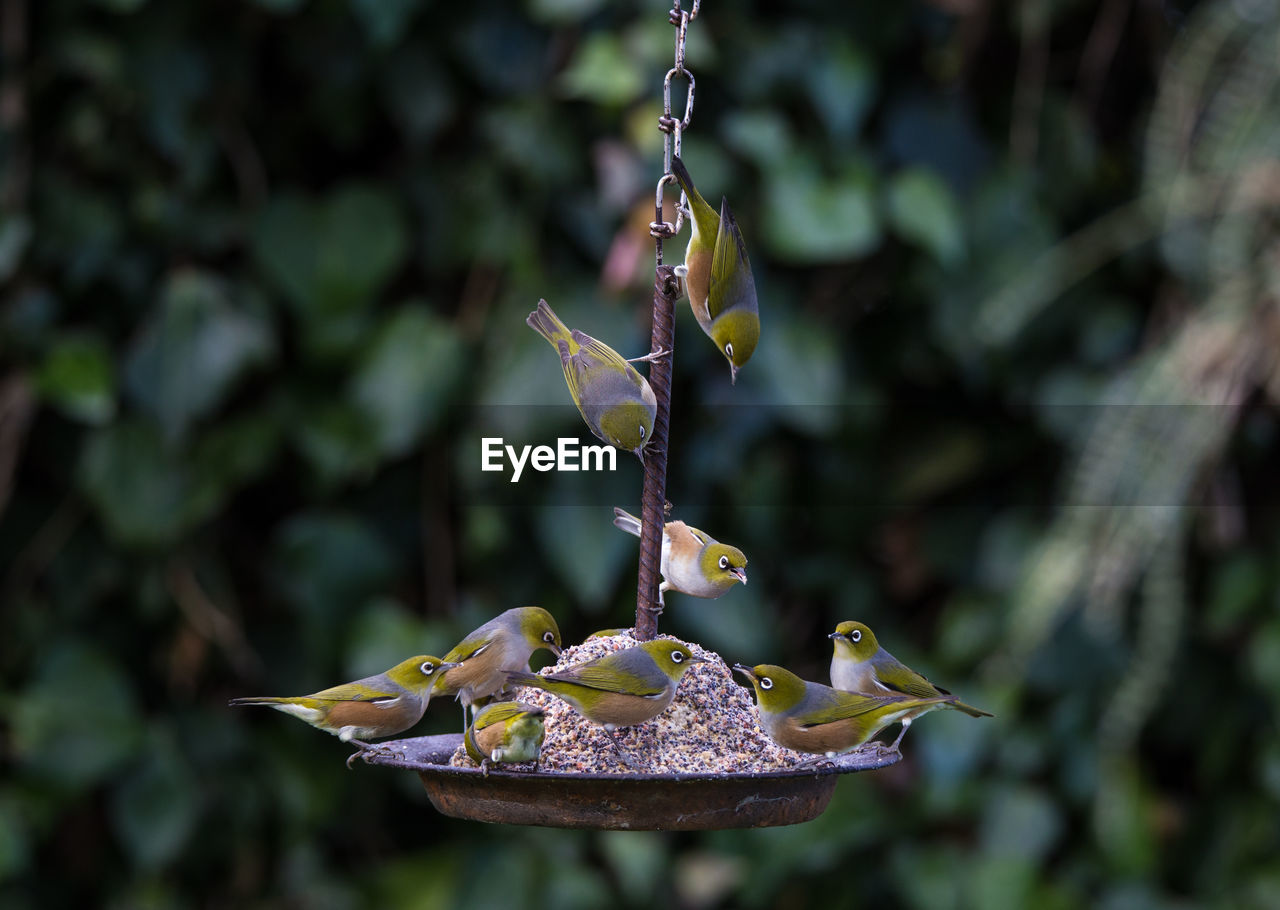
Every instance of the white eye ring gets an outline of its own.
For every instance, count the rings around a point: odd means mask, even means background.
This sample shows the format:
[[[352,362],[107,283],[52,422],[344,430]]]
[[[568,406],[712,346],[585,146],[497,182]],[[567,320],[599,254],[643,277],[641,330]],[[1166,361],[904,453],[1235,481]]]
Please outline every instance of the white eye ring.
[[[860,630],[855,630],[850,633],[850,638],[853,642],[857,642],[861,640],[862,634]]]
[[[678,650],[674,650],[676,651],[671,652],[671,658],[674,663],[681,663],[684,659],[684,653]]]
[[[718,564],[721,569],[727,569],[729,566],[729,561],[727,556],[722,555],[719,560]]]
[[[724,351],[729,358],[732,359],[734,352],[733,345],[730,343],[726,343],[724,347]]]
[[[423,662],[420,666],[420,671],[425,675],[432,675],[436,669],[434,665],[429,662]]]
[[[773,683],[771,679],[767,677],[761,677],[759,681],[760,688],[766,690],[772,689]]]
[[[546,642],[550,643],[554,642],[555,636],[553,632],[547,631],[549,632],[544,633],[543,640]]]
[[[640,438],[642,439],[645,437],[646,433],[645,427],[640,424],[639,429]]]

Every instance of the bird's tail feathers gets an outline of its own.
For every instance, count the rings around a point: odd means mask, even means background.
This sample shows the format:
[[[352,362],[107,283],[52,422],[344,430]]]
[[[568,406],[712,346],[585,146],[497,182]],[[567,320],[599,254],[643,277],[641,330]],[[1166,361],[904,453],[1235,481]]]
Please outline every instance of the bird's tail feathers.
[[[635,536],[641,537],[642,521],[621,508],[615,507],[613,524],[620,529]]]
[[[526,320],[527,324],[555,346],[558,340],[564,338],[569,338],[571,333],[567,327],[556,315],[544,299],[540,299],[536,310],[531,313]]]
[[[974,717],[995,717],[993,713],[977,708],[957,700],[952,702],[951,706],[960,711]]]

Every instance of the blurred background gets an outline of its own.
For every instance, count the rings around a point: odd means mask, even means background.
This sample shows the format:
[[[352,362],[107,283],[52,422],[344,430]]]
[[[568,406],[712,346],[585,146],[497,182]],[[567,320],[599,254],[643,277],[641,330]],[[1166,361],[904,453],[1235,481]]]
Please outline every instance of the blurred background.
[[[602,833],[478,826],[438,816],[412,773],[344,764],[343,744],[275,712],[226,708],[234,695],[306,693],[448,647],[501,609],[537,602],[554,612],[568,641],[633,620],[637,544],[610,526],[612,505],[639,509],[640,466],[627,455],[607,474],[481,473],[480,438],[535,445],[588,434],[569,402],[554,353],[523,324],[538,298],[631,357],[647,350],[661,81],[673,54],[666,5],[625,0],[243,0],[182,4],[151,0],[0,0],[0,363],[0,903],[7,908],[651,907],[1274,907],[1280,904],[1280,500],[1280,332],[1276,207],[1280,199],[1280,13],[1270,0],[1190,3],[1158,0],[706,3],[688,36],[698,94],[684,157],[707,198],[729,197],[751,252],[765,336],[738,381],[680,304],[668,496],[678,516],[747,551],[752,583],[713,603],[672,596],[661,627],[748,663],[773,661],[825,682],[831,627],[864,619],[898,657],[997,717],[933,714],[910,732],[899,766],[844,779],[826,815],[796,828],[700,834]],[[413,734],[455,730],[457,709],[438,704]],[[680,262],[687,234],[667,244],[668,261]]]

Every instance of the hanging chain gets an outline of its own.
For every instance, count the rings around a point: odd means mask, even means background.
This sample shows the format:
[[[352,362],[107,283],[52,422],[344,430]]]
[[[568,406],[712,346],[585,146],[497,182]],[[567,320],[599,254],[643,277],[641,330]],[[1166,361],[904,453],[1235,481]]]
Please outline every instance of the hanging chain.
[[[655,219],[649,226],[650,232],[655,239],[656,263],[660,266],[663,261],[663,240],[679,233],[683,226],[687,200],[682,189],[676,209],[675,225],[663,219],[663,205],[666,185],[679,185],[672,172],[672,157],[681,155],[682,133],[689,127],[693,111],[695,86],[694,76],[685,66],[685,46],[688,24],[698,16],[701,0],[693,0],[691,10],[681,9],[681,0],[674,0],[674,5],[669,14],[669,20],[675,28],[674,66],[666,73],[663,84],[663,113],[657,124],[664,134],[664,171],[656,186]],[[676,79],[687,79],[688,85],[683,118],[677,120],[672,114],[671,93],[672,82]]]

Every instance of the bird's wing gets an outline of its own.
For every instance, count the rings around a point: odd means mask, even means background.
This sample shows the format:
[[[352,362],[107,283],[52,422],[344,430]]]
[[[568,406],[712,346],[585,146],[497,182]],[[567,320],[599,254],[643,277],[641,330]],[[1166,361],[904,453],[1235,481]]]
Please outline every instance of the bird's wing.
[[[639,649],[627,649],[550,676],[551,679],[574,683],[603,691],[624,693],[642,696],[656,696],[665,693],[671,681],[654,664],[648,654]]]
[[[529,706],[519,702],[511,701],[493,703],[491,707],[487,708],[481,717],[477,718],[477,728],[482,729],[495,724],[503,723],[530,710]],[[483,720],[483,725],[479,724],[479,720]]]
[[[919,700],[902,696],[884,696],[874,697],[836,691],[826,687],[816,688],[812,682],[803,702],[796,714],[797,718],[803,717],[800,726],[810,727],[868,715],[893,703],[895,708],[910,709]]]
[[[382,700],[394,700],[402,693],[395,690],[394,684],[384,679],[375,681],[371,679],[348,683],[336,686],[314,693],[309,697],[320,701],[335,702],[376,702]]]
[[[951,696],[950,692],[934,685],[925,677],[903,664],[882,648],[875,656],[870,659],[875,672],[876,679],[888,690],[909,696],[926,698],[940,696]]]
[[[711,277],[707,308],[712,321],[726,310],[733,307],[744,306],[754,312],[758,311],[756,292],[744,241],[733,215],[725,199],[721,206],[720,224],[715,243],[711,268]]]

